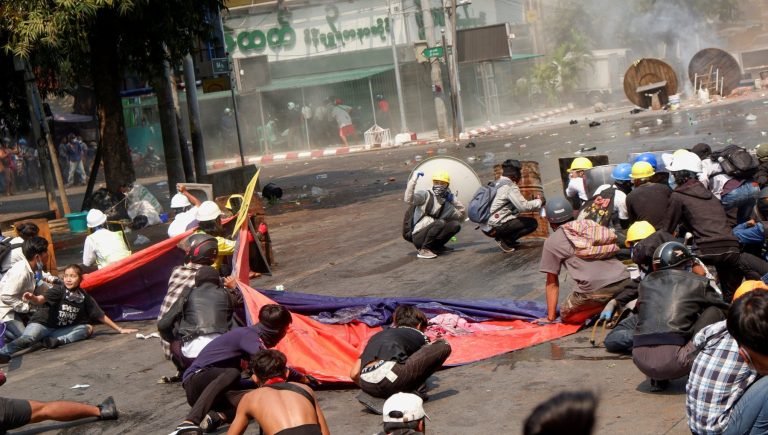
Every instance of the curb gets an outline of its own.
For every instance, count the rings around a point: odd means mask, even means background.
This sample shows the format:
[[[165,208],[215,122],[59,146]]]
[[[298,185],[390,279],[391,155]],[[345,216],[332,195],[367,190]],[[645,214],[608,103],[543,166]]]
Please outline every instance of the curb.
[[[546,118],[566,112],[573,109],[574,105],[570,104],[553,110],[552,110],[536,114],[522,118],[474,129],[468,131],[469,138],[473,138],[493,134],[504,130],[508,130],[514,127],[530,122]]]

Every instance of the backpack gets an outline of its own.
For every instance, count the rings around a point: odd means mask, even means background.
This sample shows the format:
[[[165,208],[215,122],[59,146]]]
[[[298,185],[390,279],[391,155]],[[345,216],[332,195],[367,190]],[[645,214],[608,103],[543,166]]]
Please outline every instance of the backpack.
[[[407,241],[412,242],[413,230],[420,220],[426,216],[429,215],[433,217],[439,216],[442,211],[442,205],[438,210],[435,216],[430,215],[429,212],[434,206],[435,198],[431,191],[428,191],[428,197],[424,209],[425,211],[419,219],[419,220],[414,222],[415,211],[419,206],[415,204],[410,204],[404,216],[402,232],[403,238]]]
[[[594,196],[583,205],[578,215],[577,220],[581,220],[588,219],[606,227],[611,227],[613,214],[616,189],[615,187],[609,187]]]
[[[619,249],[616,243],[616,235],[613,229],[601,225],[592,220],[587,219],[568,222],[561,227],[566,237],[574,247],[576,256],[583,259],[590,260],[598,260],[611,258],[615,256]]]
[[[23,245],[20,243],[11,244],[11,238],[4,238],[0,243],[0,263],[2,263],[11,252],[14,249]],[[0,270],[0,273],[4,274],[8,270]]]
[[[467,210],[468,218],[473,222],[483,224],[488,221],[492,213],[499,210],[491,210],[491,207],[497,193],[498,187],[510,184],[508,181],[504,180],[497,185],[495,183],[482,186],[474,193],[468,205]]]
[[[756,172],[759,166],[759,162],[756,157],[751,154],[744,148],[734,145],[728,145],[723,149],[712,155],[712,160],[717,161],[720,165],[723,173],[739,179],[747,179],[752,177]]]

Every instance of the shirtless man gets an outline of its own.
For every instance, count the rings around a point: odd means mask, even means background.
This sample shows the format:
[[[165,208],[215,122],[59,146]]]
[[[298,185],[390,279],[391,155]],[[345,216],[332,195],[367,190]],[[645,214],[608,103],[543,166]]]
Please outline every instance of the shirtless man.
[[[265,435],[329,435],[326,421],[311,388],[303,384],[286,381],[288,374],[285,354],[273,349],[265,349],[255,354],[250,361],[250,367],[253,372],[252,378],[260,388],[246,394],[239,403],[236,416],[227,433],[229,435],[244,433],[251,419],[255,419]]]

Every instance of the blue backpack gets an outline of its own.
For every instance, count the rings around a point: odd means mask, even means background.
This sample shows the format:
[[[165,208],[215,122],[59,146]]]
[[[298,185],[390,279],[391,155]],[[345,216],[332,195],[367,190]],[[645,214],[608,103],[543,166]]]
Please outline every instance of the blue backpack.
[[[498,188],[499,187],[509,184],[509,182],[505,180],[499,183],[489,183],[488,185],[482,186],[474,193],[468,205],[467,210],[468,216],[471,221],[476,223],[483,224],[487,222],[492,213],[491,206],[495,198]]]

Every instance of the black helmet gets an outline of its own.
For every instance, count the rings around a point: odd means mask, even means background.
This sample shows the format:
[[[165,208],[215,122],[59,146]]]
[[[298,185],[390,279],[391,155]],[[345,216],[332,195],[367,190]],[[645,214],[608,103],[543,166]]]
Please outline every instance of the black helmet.
[[[686,246],[679,242],[672,241],[664,243],[657,248],[654,253],[652,263],[656,270],[661,270],[675,267],[694,259],[694,257]]]
[[[185,263],[191,262],[196,264],[207,265],[212,265],[218,255],[218,243],[216,238],[206,234],[193,234],[187,238],[187,243],[188,247],[186,251],[185,259]]]
[[[562,197],[558,197],[551,200],[548,200],[545,207],[546,217],[551,224],[561,224],[573,219],[573,207],[569,201]]]

